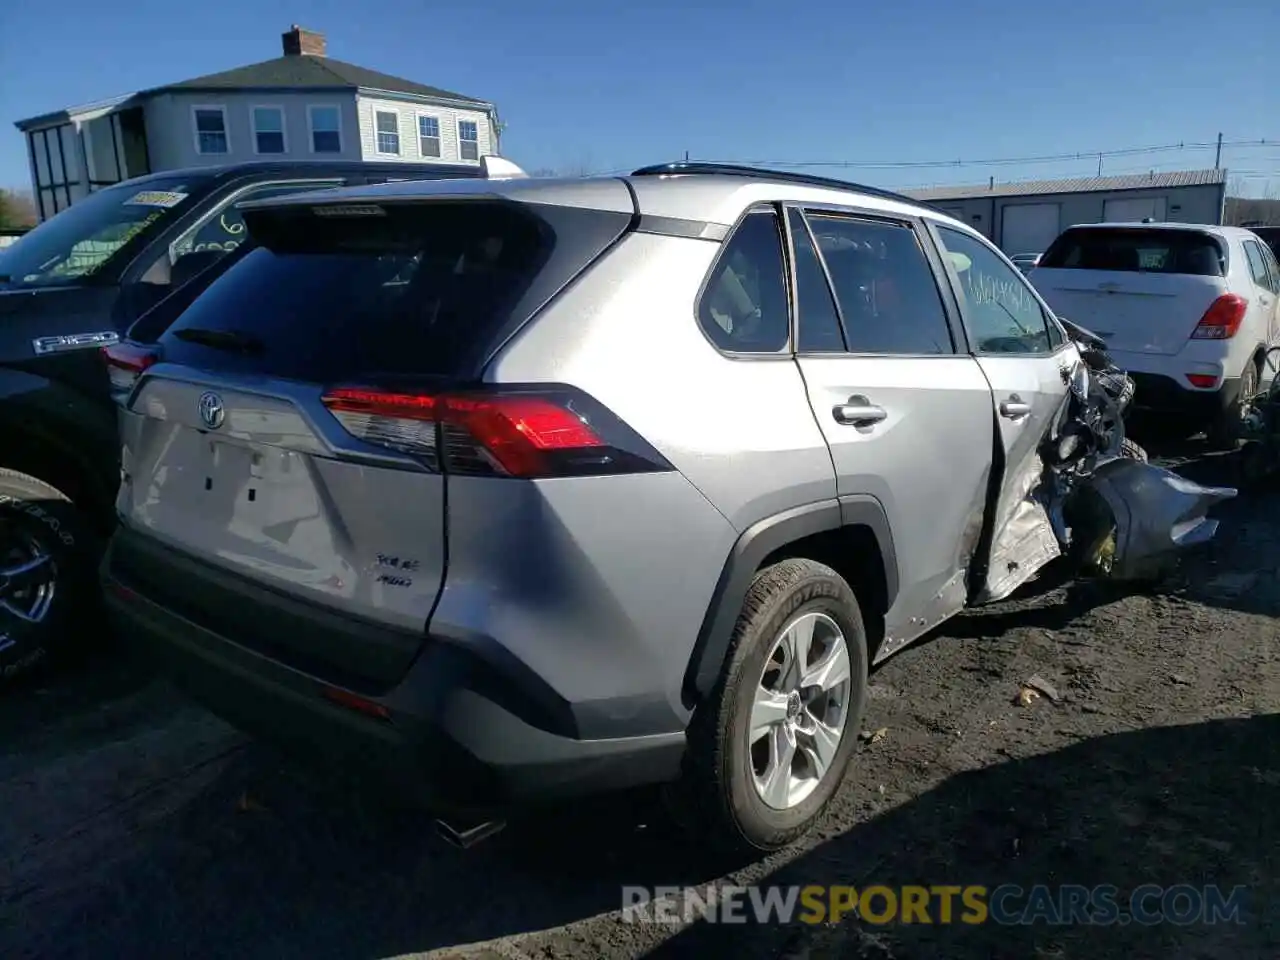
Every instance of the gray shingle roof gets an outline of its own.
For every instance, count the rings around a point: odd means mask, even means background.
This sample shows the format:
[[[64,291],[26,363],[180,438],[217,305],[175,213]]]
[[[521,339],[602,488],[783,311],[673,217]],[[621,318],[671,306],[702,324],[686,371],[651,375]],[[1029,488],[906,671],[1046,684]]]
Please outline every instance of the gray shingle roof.
[[[1001,184],[922,188],[900,191],[918,200],[930,201],[1070,193],[1077,193],[1209,185],[1226,183],[1227,173],[1225,169],[1192,171],[1156,172],[1148,174],[1054,180],[1029,181]]]
[[[294,55],[285,56],[151,89],[143,93],[150,94],[175,91],[254,89],[363,88],[485,105],[486,101],[397,77],[323,56]]]

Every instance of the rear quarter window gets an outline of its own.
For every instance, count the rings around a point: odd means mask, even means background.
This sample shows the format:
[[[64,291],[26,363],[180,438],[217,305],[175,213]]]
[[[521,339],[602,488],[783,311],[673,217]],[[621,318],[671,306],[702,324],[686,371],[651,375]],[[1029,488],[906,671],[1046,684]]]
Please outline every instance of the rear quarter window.
[[[207,287],[159,338],[165,359],[200,367],[265,373],[276,377],[321,383],[421,376],[472,376],[502,335],[587,266],[626,228],[629,216],[606,211],[482,200],[365,204],[351,215],[317,215],[311,205],[245,211],[253,248]]]
[[[1114,272],[1155,273],[1207,276],[1226,276],[1227,246],[1215,236],[1191,230],[1145,229],[1104,229],[1076,228],[1065,231],[1047,250],[1038,265],[1038,269],[1079,269]]]

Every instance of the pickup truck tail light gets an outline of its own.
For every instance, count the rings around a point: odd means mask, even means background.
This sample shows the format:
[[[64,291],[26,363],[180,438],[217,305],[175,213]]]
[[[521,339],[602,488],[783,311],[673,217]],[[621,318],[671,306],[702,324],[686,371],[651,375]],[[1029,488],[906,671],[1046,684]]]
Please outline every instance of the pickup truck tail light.
[[[102,348],[102,356],[107,368],[113,399],[120,400],[126,398],[143,372],[158,361],[160,353],[157,349],[126,342],[122,342]]]
[[[1222,294],[1208,308],[1192,334],[1192,339],[1224,340],[1232,338],[1237,332],[1243,321],[1248,309],[1248,301],[1242,296],[1235,294]]]

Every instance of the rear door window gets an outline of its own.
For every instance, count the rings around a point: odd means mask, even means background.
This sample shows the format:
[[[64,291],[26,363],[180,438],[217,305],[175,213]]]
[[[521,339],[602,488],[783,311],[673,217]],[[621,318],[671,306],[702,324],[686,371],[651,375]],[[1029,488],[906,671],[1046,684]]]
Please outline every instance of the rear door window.
[[[1262,253],[1267,262],[1272,281],[1272,285],[1270,289],[1275,293],[1280,294],[1280,265],[1274,253],[1269,246],[1264,243],[1260,247]]]
[[[798,210],[790,209],[788,215],[796,277],[797,337],[797,353],[843,353],[846,347],[836,306],[825,272],[812,240],[803,216]]]
[[[321,214],[332,207],[301,205],[244,212],[253,247],[202,293],[160,338],[165,358],[199,367],[269,373],[276,377],[322,383],[361,379],[474,375],[505,325],[526,319],[533,309],[580,272],[622,232],[630,218],[621,213],[495,201],[466,200],[338,207],[345,215]]]
[[[1065,231],[1047,250],[1037,269],[1079,269],[1116,272],[1154,273],[1211,276],[1225,276],[1226,248],[1218,238],[1194,230],[1149,228],[1075,228]]]
[[[850,354],[936,355],[953,353],[954,348],[936,279],[914,230],[909,225],[812,211],[805,213],[835,289]]]
[[[1252,279],[1255,285],[1263,289],[1271,290],[1273,286],[1266,259],[1259,244],[1251,240],[1246,240],[1243,244]]]

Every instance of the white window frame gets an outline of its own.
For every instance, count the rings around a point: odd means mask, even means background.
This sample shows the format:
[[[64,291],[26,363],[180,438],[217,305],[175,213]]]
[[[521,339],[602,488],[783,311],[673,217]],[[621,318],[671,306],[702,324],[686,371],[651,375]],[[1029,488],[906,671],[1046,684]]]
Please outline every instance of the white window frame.
[[[345,141],[341,106],[336,104],[308,104],[307,109],[308,137],[309,153],[326,156],[334,156],[342,153],[345,148]],[[336,153],[327,151],[321,152],[316,150],[314,136],[316,132],[314,121],[314,111],[320,109],[331,109],[336,112],[337,120],[337,131],[339,148]]]
[[[202,156],[227,156],[231,154],[232,150],[227,109],[225,105],[217,104],[193,104],[190,108],[190,115],[194,148],[197,155]],[[221,114],[223,126],[223,133],[226,144],[226,152],[207,152],[201,149],[200,134],[197,121],[197,114],[202,111],[215,112]]]
[[[417,139],[419,156],[423,159],[444,159],[444,145],[442,131],[440,122],[441,118],[438,114],[424,111],[418,111],[414,120],[417,127]],[[434,155],[430,155],[423,152],[422,147],[423,136],[421,132],[421,121],[424,117],[435,120],[437,134],[435,138],[438,142],[438,152]]]
[[[249,123],[253,140],[254,155],[265,156],[286,156],[289,152],[289,144],[285,111],[283,106],[278,104],[250,104],[249,109]],[[258,138],[258,130],[256,126],[256,114],[257,110],[271,110],[277,112],[280,119],[280,132],[282,139],[282,151],[278,153],[264,153],[259,149]]]
[[[403,135],[400,125],[400,114],[399,110],[372,107],[372,129],[374,150],[378,156],[403,157]],[[385,152],[380,148],[378,122],[379,115],[393,115],[396,120],[396,130],[398,151],[394,152]]]
[[[457,119],[456,130],[458,141],[458,159],[467,162],[478,162],[480,159],[480,121],[468,118],[460,118]],[[469,123],[475,125],[476,137],[474,141],[466,140],[462,137],[462,124]],[[465,158],[463,154],[463,142],[470,143],[474,142],[476,146],[476,156],[473,161],[469,158]]]

